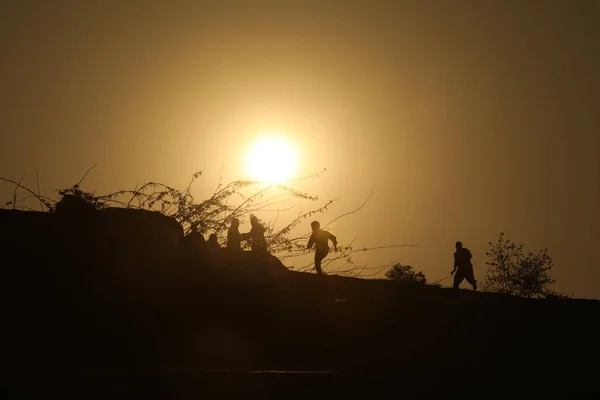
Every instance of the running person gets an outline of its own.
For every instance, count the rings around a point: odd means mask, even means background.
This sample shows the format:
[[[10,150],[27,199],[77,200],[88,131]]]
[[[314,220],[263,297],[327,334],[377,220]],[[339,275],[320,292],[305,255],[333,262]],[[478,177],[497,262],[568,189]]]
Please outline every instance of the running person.
[[[335,236],[327,231],[320,229],[320,223],[317,221],[313,221],[311,224],[312,232],[306,249],[311,249],[314,243],[316,248],[314,261],[315,263],[315,268],[318,275],[323,275],[321,264],[322,260],[326,257],[329,252],[329,240],[333,242],[334,249],[337,253],[337,240]]]

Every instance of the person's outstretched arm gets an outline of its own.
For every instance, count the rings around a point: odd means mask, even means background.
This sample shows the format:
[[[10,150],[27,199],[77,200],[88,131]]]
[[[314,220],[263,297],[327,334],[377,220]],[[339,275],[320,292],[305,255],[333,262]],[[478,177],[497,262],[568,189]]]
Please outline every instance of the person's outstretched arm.
[[[310,237],[307,245],[307,249],[311,249],[313,245],[314,241],[314,232],[313,232]]]
[[[336,250],[337,252],[337,239],[333,234],[329,233],[329,238],[333,243],[335,252]]]

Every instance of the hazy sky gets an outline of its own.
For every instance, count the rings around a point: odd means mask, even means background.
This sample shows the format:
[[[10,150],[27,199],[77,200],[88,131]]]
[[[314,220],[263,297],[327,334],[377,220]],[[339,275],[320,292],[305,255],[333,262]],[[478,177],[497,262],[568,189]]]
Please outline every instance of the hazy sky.
[[[157,2],[96,1],[4,1],[0,13],[0,176],[18,180],[27,171],[24,182],[33,187],[38,167],[43,192],[72,185],[90,165],[98,164],[83,188],[109,192],[152,180],[182,187],[196,170],[205,171],[204,189],[212,188],[220,175],[226,180],[246,178],[241,160],[248,145],[264,131],[275,130],[286,136],[299,149],[301,176],[327,168],[326,174],[310,182],[310,192],[323,198],[342,198],[323,222],[360,204],[375,185],[375,195],[364,209],[330,228],[343,245],[358,234],[357,244],[369,246],[415,242],[419,247],[388,250],[363,256],[360,260],[375,265],[399,257],[435,281],[450,273],[455,240],[461,240],[474,253],[476,278],[483,279],[488,241],[495,241],[500,231],[532,252],[546,246],[555,262],[556,290],[600,299],[599,178],[600,67],[599,6],[596,1],[439,1],[338,2],[280,1]],[[0,201],[10,200],[11,186],[0,184]]]

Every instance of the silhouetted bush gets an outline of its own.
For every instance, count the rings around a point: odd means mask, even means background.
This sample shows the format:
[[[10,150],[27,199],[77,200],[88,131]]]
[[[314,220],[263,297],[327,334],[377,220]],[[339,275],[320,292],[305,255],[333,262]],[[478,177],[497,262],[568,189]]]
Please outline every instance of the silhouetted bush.
[[[426,283],[426,278],[422,271],[417,272],[413,270],[411,266],[407,265],[401,265],[400,263],[396,263],[391,269],[387,271],[385,275],[388,279],[396,281],[410,281],[419,283],[424,284]]]
[[[18,181],[0,177],[0,180],[14,185],[13,197],[2,208],[25,210],[33,209],[24,204],[36,199],[39,203],[40,211],[44,212],[69,215],[75,219],[81,219],[86,213],[111,208],[136,209],[157,212],[176,221],[183,227],[184,235],[189,235],[193,230],[197,235],[216,234],[220,246],[225,244],[227,229],[234,217],[242,222],[252,214],[256,215],[265,229],[265,236],[268,252],[282,260],[304,256],[312,251],[305,246],[312,231],[300,228],[302,223],[318,214],[324,213],[335,200],[329,200],[298,214],[276,230],[275,223],[282,223],[278,220],[279,212],[273,221],[263,221],[256,214],[277,209],[288,210],[294,207],[280,208],[287,202],[316,202],[319,198],[284,185],[276,184],[264,187],[262,182],[257,181],[239,180],[224,184],[221,180],[213,193],[203,200],[196,199],[192,193],[192,186],[203,173],[199,172],[194,173],[186,189],[182,190],[157,182],[148,182],[132,190],[121,190],[113,193],[99,194],[82,190],[82,183],[93,168],[88,169],[82,178],[71,187],[55,191],[62,197],[58,199],[44,196],[39,192],[39,181],[36,191],[21,184],[23,178]],[[363,277],[377,276],[388,268],[392,263],[375,266],[357,265],[353,259],[354,254],[386,248],[413,246],[396,244],[369,248],[365,247],[355,248],[351,240],[346,246],[338,245],[339,253],[330,255],[324,263],[323,268],[336,264],[335,268],[330,267],[328,272],[344,276]],[[325,227],[340,219],[353,214],[365,206],[373,193],[372,189],[364,203],[355,209],[333,218]],[[312,260],[307,264],[294,269],[300,272],[309,271],[313,264]],[[294,181],[309,179],[319,176],[320,172]],[[19,198],[18,191],[26,192],[26,196]],[[248,242],[242,242],[243,248],[248,249]],[[302,229],[299,233],[296,228]]]
[[[483,290],[528,298],[535,297],[544,297],[551,294],[558,295],[547,288],[555,281],[549,275],[550,270],[554,267],[551,257],[547,254],[547,249],[542,249],[536,254],[530,252],[526,255],[523,250],[523,245],[518,246],[509,239],[504,240],[504,233],[500,233],[497,243],[488,242],[491,248],[486,254],[490,260],[486,262],[489,268],[482,286]]]
[[[56,190],[60,196],[58,200],[44,196],[28,188],[16,181],[4,178],[0,179],[15,185],[14,197],[5,204],[5,208],[28,210],[32,209],[21,205],[23,201],[32,198],[39,200],[41,211],[77,214],[112,207],[157,211],[166,216],[174,218],[184,229],[184,233],[189,233],[193,226],[199,234],[215,233],[222,243],[228,226],[234,218],[242,220],[247,217],[289,200],[305,200],[311,202],[317,201],[318,197],[278,184],[268,186],[248,193],[246,189],[262,185],[257,181],[239,180],[224,184],[220,182],[212,194],[205,200],[196,200],[191,191],[193,185],[203,173],[195,172],[186,189],[180,190],[161,183],[149,182],[132,190],[122,190],[112,193],[100,195],[82,190],[81,185],[93,167],[84,174],[83,178],[69,188]],[[308,238],[309,230],[303,235],[292,238],[289,233],[303,221],[315,214],[325,212],[335,200],[329,200],[320,206],[300,214],[281,229],[275,230],[273,226],[261,220],[266,229],[265,233],[268,249],[272,254],[301,255],[307,253],[305,242]],[[28,193],[26,197],[19,199],[16,194],[19,189]]]

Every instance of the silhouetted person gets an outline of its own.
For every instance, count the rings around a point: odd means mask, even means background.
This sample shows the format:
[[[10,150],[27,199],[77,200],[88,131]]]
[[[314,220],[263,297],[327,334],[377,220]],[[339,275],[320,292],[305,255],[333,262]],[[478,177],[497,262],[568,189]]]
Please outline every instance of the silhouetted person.
[[[251,229],[248,233],[244,235],[244,238],[248,237],[251,241],[251,248],[253,252],[257,252],[259,253],[267,251],[267,246],[266,239],[264,235],[266,231],[263,225],[259,222],[258,218],[253,215],[250,216]]]
[[[212,251],[220,249],[220,246],[217,240],[217,236],[215,233],[211,233],[208,240],[206,243],[208,249]]]
[[[311,249],[314,243],[316,248],[314,261],[315,263],[315,268],[318,275],[323,275],[321,264],[322,260],[326,257],[329,252],[329,245],[328,243],[330,239],[334,246],[334,251],[338,252],[337,251],[337,240],[335,236],[328,232],[320,229],[320,223],[317,221],[313,221],[311,224],[312,231],[307,247],[309,249]]]
[[[458,241],[456,243],[456,251],[454,254],[454,268],[451,273],[452,274],[456,273],[454,276],[454,281],[453,286],[456,290],[464,279],[465,279],[473,286],[473,290],[477,290],[477,282],[474,277],[473,266],[471,262],[472,254],[468,249],[463,247],[462,242]]]
[[[203,235],[199,232],[196,224],[192,224],[191,229],[189,234],[185,236],[184,241],[185,239],[185,245],[188,251],[195,252],[200,252],[206,248],[206,242]]]
[[[235,251],[241,251],[241,246],[242,236],[239,231],[239,227],[240,223],[238,218],[234,218],[231,220],[231,224],[228,229],[227,238],[227,246],[226,244],[227,249]]]

